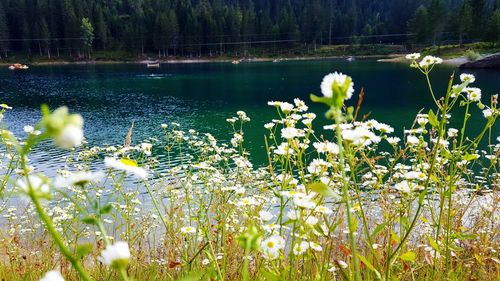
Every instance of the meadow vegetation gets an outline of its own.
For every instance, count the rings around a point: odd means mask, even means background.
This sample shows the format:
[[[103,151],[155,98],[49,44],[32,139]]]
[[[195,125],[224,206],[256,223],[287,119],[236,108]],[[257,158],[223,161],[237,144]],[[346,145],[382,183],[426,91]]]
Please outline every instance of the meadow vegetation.
[[[358,108],[344,105],[356,91],[351,77],[337,72],[326,75],[321,85],[321,95],[311,95],[312,101],[325,105],[326,116],[316,116],[301,99],[292,102],[270,101],[269,105],[276,109],[276,118],[265,125],[268,165],[253,165],[245,146],[244,126],[251,119],[242,110],[227,120],[233,136],[229,143],[220,142],[210,134],[191,130],[182,130],[179,124],[159,124],[157,133],[141,143],[134,144],[129,136],[123,146],[89,146],[84,140],[82,116],[70,113],[65,106],[52,111],[44,105],[39,123],[25,126],[23,136],[15,136],[4,123],[0,132],[2,145],[0,188],[1,197],[0,278],[6,280],[249,280],[497,280],[500,275],[499,168],[500,140],[493,128],[500,113],[496,94],[488,102],[481,99],[481,89],[472,86],[476,79],[471,74],[451,75],[446,92],[438,93],[432,86],[430,72],[443,61],[436,57],[410,53],[407,57],[417,75],[422,75],[435,104],[418,114],[405,132],[397,132],[388,124],[360,118]],[[30,161],[30,156],[39,144],[49,141],[61,149],[68,149],[66,165],[58,170],[56,177],[48,177]],[[473,136],[467,126],[473,107],[479,107],[485,117],[479,134]],[[323,128],[314,128],[316,118],[327,118],[331,123]],[[10,106],[1,104],[1,116],[9,114]],[[461,120],[459,128],[449,127],[452,119]]]

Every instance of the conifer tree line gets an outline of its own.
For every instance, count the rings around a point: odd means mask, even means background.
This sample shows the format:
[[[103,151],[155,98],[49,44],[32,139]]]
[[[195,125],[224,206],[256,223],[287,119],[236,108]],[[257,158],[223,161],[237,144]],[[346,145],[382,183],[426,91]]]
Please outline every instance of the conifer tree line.
[[[0,0],[0,56],[13,52],[26,52],[47,55],[63,52],[70,55],[93,50],[127,51],[135,53],[156,52],[162,55],[187,55],[218,54],[244,47],[249,47],[268,42],[280,42],[280,48],[300,44],[311,44],[318,45],[356,43],[388,43],[403,44],[408,43],[428,45],[447,40],[458,42],[480,41],[500,42],[500,0],[275,0]]]

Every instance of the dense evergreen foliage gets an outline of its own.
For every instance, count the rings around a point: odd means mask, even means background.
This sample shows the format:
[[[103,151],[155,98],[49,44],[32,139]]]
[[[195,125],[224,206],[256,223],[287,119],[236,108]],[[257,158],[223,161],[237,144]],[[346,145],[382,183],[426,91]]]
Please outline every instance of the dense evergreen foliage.
[[[484,40],[498,42],[500,37],[500,0],[283,0],[0,0],[0,50],[3,57],[11,51],[20,51],[48,55],[57,52],[85,54],[91,41],[93,50],[122,50],[136,53],[157,52],[161,55],[175,54],[180,55],[218,54],[239,48],[272,42],[292,46],[298,43],[319,44],[362,43],[408,43],[429,44],[451,40],[458,42],[474,40]],[[82,25],[83,18],[91,20]]]

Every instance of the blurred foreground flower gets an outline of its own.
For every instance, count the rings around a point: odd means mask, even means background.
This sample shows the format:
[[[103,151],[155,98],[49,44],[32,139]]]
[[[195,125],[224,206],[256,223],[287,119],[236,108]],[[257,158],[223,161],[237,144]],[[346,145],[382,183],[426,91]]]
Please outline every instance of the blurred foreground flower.
[[[51,270],[53,271],[48,271],[44,276],[44,277],[39,280],[41,281],[64,281],[64,279],[60,272],[56,270]]]
[[[28,193],[32,192],[38,195],[44,195],[48,194],[50,190],[49,181],[46,177],[38,175],[32,174],[28,175],[28,179],[24,178],[19,179],[16,183],[16,186],[22,190],[23,192]]]
[[[128,263],[131,256],[129,248],[127,242],[122,241],[118,241],[112,245],[108,245],[105,250],[101,254],[101,261],[106,265],[118,268],[125,267]]]
[[[69,114],[67,107],[61,107],[50,113],[48,107],[44,106],[42,109],[43,113],[42,124],[46,130],[47,135],[54,139],[55,144],[61,148],[68,149],[75,147],[80,146],[83,140],[83,118],[78,114]]]
[[[133,160],[124,158],[120,159],[119,160],[114,158],[108,157],[106,157],[104,161],[106,167],[109,167],[114,169],[121,170],[134,175],[139,178],[143,179],[147,178],[148,173],[144,168],[138,167],[137,162]]]

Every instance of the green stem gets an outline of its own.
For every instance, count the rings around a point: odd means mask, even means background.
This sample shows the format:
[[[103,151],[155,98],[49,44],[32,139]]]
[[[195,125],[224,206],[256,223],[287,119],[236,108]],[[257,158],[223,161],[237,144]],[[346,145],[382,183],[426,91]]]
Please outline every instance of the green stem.
[[[417,209],[409,227],[399,244],[393,252],[389,254],[386,264],[386,280],[389,280],[390,274],[390,266],[392,261],[398,252],[403,246],[408,238],[412,230],[415,226],[423,207],[423,199],[427,193],[430,182],[431,176],[436,162],[438,151],[439,153],[440,142],[443,137],[444,131],[444,127],[446,123],[446,108],[443,108],[442,113],[443,117],[440,122],[438,129],[438,138],[433,150],[431,164],[429,170],[426,180],[424,184],[424,189],[420,195],[419,202]]]
[[[46,213],[43,208],[37,196],[33,192],[29,192],[29,195],[41,220],[43,221],[46,226],[47,230],[57,246],[58,246],[63,255],[67,258],[75,269],[82,280],[87,281],[93,280],[84,269],[82,265],[72,254],[65,244],[62,237],[56,230],[52,223],[52,221]]]
[[[111,243],[107,235],[107,233],[102,222],[100,218],[98,218],[97,221],[97,225],[100,231],[106,246],[111,245]],[[120,275],[122,279],[122,280],[127,281],[129,280],[127,273],[124,266],[120,266],[118,269]]]
[[[361,281],[361,277],[355,239],[354,234],[355,229],[356,230],[357,226],[356,226],[351,213],[351,205],[349,192],[348,188],[348,184],[349,184],[346,180],[344,152],[342,141],[341,128],[340,129],[341,119],[341,110],[336,108],[335,116],[336,128],[337,144],[339,148],[339,160],[342,179],[342,185],[343,201],[345,201],[346,207],[347,219],[349,231],[349,239],[351,248],[353,265],[354,271],[354,279],[357,281]]]
[[[466,106],[466,110],[465,112],[463,124],[461,130],[461,135],[459,145],[459,149],[461,149],[463,144],[463,138],[464,140],[466,126],[468,119],[468,115],[470,102],[467,102]]]
[[[434,101],[438,108],[440,108],[440,106],[437,100],[436,100],[434,92],[432,86],[429,76],[429,72],[425,72],[424,75],[425,73],[426,80],[432,97]]]
[[[33,203],[38,214],[40,218],[44,223],[46,227],[48,232],[62,253],[70,262],[75,269],[82,280],[87,281],[93,280],[91,278],[85,270],[79,260],[73,256],[71,252],[66,245],[60,233],[56,231],[51,219],[47,214],[43,208],[39,199],[37,195],[34,191],[30,182],[28,173],[29,171],[26,165],[26,158],[25,154],[21,154],[21,166],[24,172],[25,177],[29,190],[28,194]]]
[[[147,183],[145,181],[144,185],[146,188],[156,210],[164,226],[166,231],[168,231],[168,226],[162,214],[158,204],[155,198],[154,197],[152,192]]]

